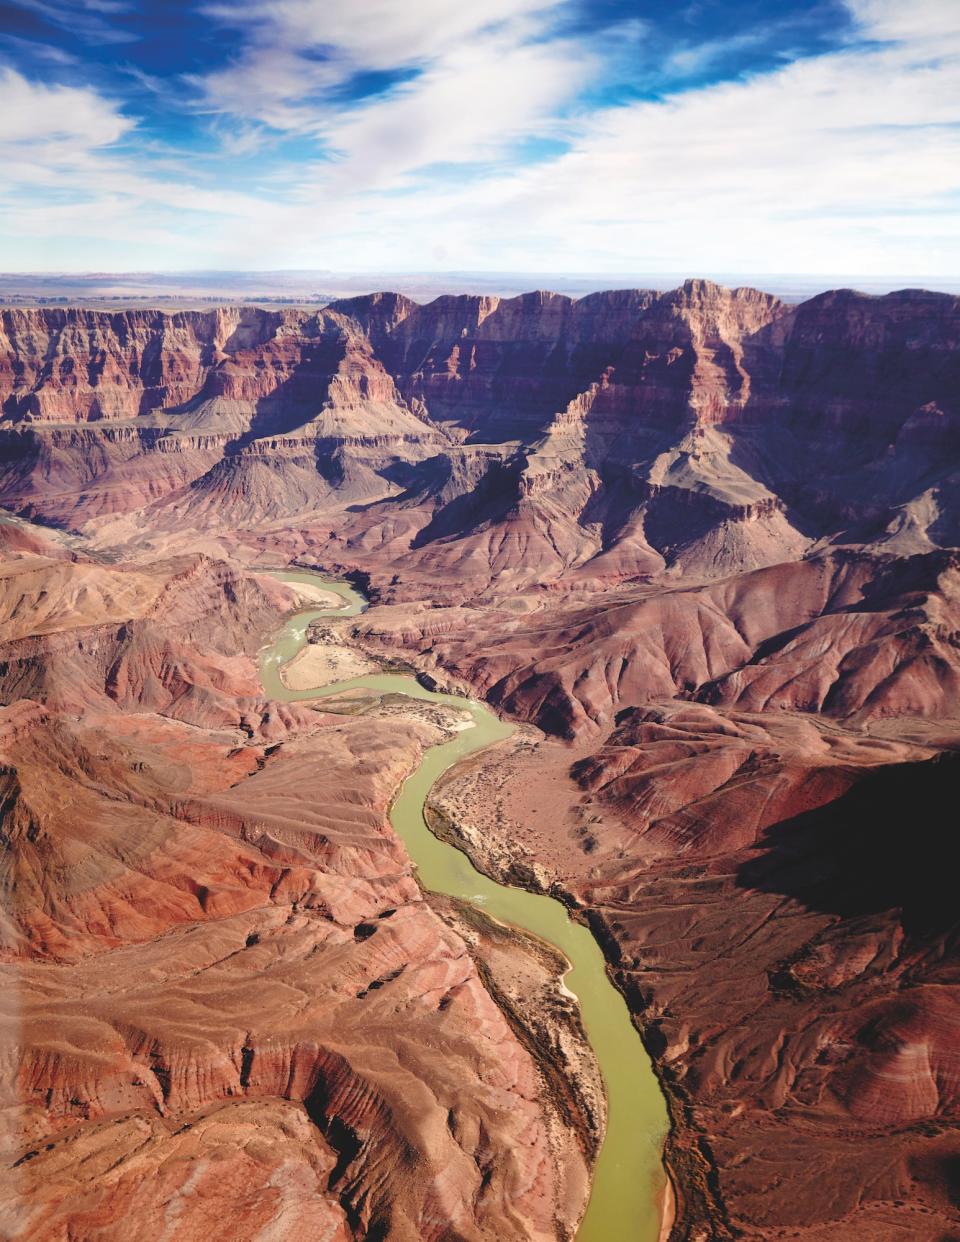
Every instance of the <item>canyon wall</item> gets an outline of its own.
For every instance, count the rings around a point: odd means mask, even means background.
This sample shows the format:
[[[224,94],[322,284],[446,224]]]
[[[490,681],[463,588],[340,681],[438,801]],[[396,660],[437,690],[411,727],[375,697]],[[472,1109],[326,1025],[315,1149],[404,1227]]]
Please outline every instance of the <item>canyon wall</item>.
[[[952,447],[958,438],[958,299],[911,290],[878,299],[841,291],[790,307],[763,293],[692,281],[670,294],[630,291],[592,295],[579,301],[544,293],[509,299],[448,297],[421,307],[393,294],[337,302],[317,314],[237,308],[174,315],[41,310],[5,312],[0,340],[0,501],[26,516],[78,528],[94,519],[125,518],[121,530],[220,525],[231,529],[361,505],[340,535],[361,548],[386,535],[408,554],[408,576],[430,577],[442,567],[472,590],[502,571],[534,584],[572,573],[603,582],[669,569],[710,577],[792,559],[823,538],[887,545],[898,554],[951,545],[957,540]]]
[[[365,655],[403,662],[489,703],[522,726],[515,739],[473,759],[435,793],[436,808],[483,868],[561,894],[594,929],[655,1059],[674,1121],[666,1155],[677,1189],[676,1242],[740,1237],[827,1242],[944,1242],[955,1235],[960,1079],[954,1044],[960,1016],[950,810],[960,726],[960,299],[913,289],[877,298],[842,289],[790,306],[762,292],[690,281],[676,291],[440,298],[424,306],[388,292],[341,301],[315,313],[234,308],[177,314],[39,310],[0,313],[0,668],[6,856],[0,944],[9,978],[3,1052],[17,1086],[3,1102],[7,1217],[23,1236],[61,1237],[78,1210],[82,1238],[121,1238],[124,1214],[150,1233],[175,1201],[188,1238],[239,1198],[244,1237],[302,1216],[304,1237],[568,1237],[582,1205],[595,1120],[564,1113],[515,1018],[494,1004],[489,962],[450,910],[423,899],[384,812],[437,725],[412,716],[406,724],[264,701],[252,656],[293,597],[258,571],[294,561],[356,576],[375,603],[343,637]],[[557,981],[543,962],[527,966],[547,996]],[[181,1193],[196,1162],[202,1194]]]

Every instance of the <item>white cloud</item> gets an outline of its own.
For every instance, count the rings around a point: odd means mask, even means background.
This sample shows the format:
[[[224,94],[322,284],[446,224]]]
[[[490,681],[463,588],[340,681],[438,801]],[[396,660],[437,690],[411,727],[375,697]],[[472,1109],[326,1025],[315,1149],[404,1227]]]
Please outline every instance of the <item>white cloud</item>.
[[[585,119],[570,151],[558,159],[445,195],[427,194],[382,214],[383,249],[370,262],[381,262],[411,229],[424,247],[441,245],[458,267],[487,266],[569,270],[730,272],[797,271],[960,275],[960,95],[960,67],[952,5],[929,3],[912,8],[909,20],[884,0],[855,0],[863,38],[888,41],[881,46],[852,46],[747,79],[601,111]]]
[[[960,189],[960,59],[950,39],[954,24],[943,3],[915,6],[909,22],[886,0],[854,0],[862,42],[743,80],[595,112],[580,121],[569,152],[549,162],[494,173],[463,187],[430,185],[416,193],[384,201],[371,194],[349,198],[350,212],[339,211],[344,195],[335,193],[324,205],[345,262],[376,267],[430,266],[433,255],[444,266],[594,271],[784,272],[960,274],[960,227],[955,209]],[[370,184],[391,184],[455,134],[463,115],[467,152],[481,149],[483,126],[472,135],[468,108],[454,96],[432,107],[426,84],[409,99],[387,100],[342,121],[339,137],[349,164],[373,168]],[[465,72],[462,100],[473,97],[473,77]],[[496,114],[496,92],[488,93],[482,107]],[[307,263],[311,252],[305,245],[296,261]],[[362,177],[345,188],[365,188]],[[338,187],[336,170],[325,184]],[[493,133],[507,123],[497,116]]]
[[[343,113],[327,126],[325,136],[329,147],[342,158],[329,175],[331,183],[347,188],[400,185],[408,174],[436,163],[460,164],[494,160],[505,147],[532,133],[544,134],[554,128],[549,118],[584,83],[589,62],[571,46],[559,43],[520,45],[499,35],[490,35],[453,50],[419,79],[364,107]]]
[[[960,46],[960,23],[956,0],[910,0],[909,4],[901,0],[844,0],[862,35],[878,40],[907,41],[915,45],[926,45],[929,51],[938,52],[957,51]]]
[[[668,57],[665,68],[672,77],[692,76],[702,72],[721,59],[733,53],[761,45],[768,40],[769,32],[767,28],[760,27],[730,37],[685,45],[678,48]]]
[[[333,89],[344,79],[341,69],[329,63],[314,61],[296,51],[279,46],[265,46],[251,51],[237,62],[205,75],[187,75],[185,80],[199,91],[201,108],[209,112],[238,120],[245,127],[266,125],[276,130],[306,132],[316,129],[320,121],[316,103],[306,102],[318,94]]]
[[[0,208],[4,245],[0,250],[4,268],[63,266],[64,252],[69,265],[107,267],[118,244],[140,249],[141,266],[151,266],[147,259],[155,254],[163,266],[175,248],[203,263],[211,245],[203,221],[239,231],[277,216],[277,206],[245,194],[199,186],[169,170],[165,176],[156,164],[144,171],[131,144],[137,127],[115,104],[90,88],[34,83],[10,68],[0,70],[0,164],[3,168]],[[86,248],[91,239],[101,244],[95,253]],[[181,227],[189,219],[189,231]]]
[[[72,190],[80,205],[57,201],[7,209],[6,232],[20,243],[57,233],[90,239],[79,266],[113,267],[142,240],[142,266],[312,267],[395,270],[436,267],[569,271],[729,273],[798,272],[960,276],[960,40],[954,0],[847,0],[856,28],[838,50],[740,80],[571,116],[570,102],[588,77],[598,80],[604,66],[552,32],[543,0],[493,0],[482,6],[452,6],[445,0],[402,5],[392,0],[250,0],[218,10],[245,30],[250,46],[236,64],[201,81],[204,99],[234,156],[256,149],[264,125],[316,138],[328,158],[289,168],[284,190],[217,192],[202,168],[184,163],[181,175],[130,151],[130,121],[93,91],[33,85],[14,73],[0,77],[0,152],[8,183]],[[366,102],[344,104],[337,88],[357,72],[417,68],[416,77]],[[515,166],[502,159],[518,139],[559,134],[570,144],[562,156]],[[430,172],[437,165],[472,166],[468,178]]]
[[[227,4],[209,4],[206,13],[241,29],[257,28],[256,42],[294,49],[328,49],[332,60],[350,67],[382,69],[429,61],[499,25],[539,19],[558,9],[557,0],[486,0],[481,4],[451,4],[449,0],[418,0],[414,3],[399,3],[393,0],[250,0],[232,0]]]
[[[589,52],[567,40],[550,37],[551,23],[565,6],[555,0],[488,0],[482,5],[451,6],[447,0],[420,0],[412,5],[393,0],[275,0],[247,0],[238,4],[207,6],[209,16],[243,28],[249,45],[238,59],[218,71],[187,79],[200,93],[200,107],[218,115],[217,132],[233,151],[251,151],[265,140],[265,127],[320,139],[330,163],[316,187],[341,194],[363,187],[401,188],[408,174],[431,164],[492,161],[517,140],[554,130],[553,113],[576,94],[596,66]],[[389,71],[412,74],[384,92],[360,102],[345,100],[341,89],[357,75]]]
[[[392,0],[280,0],[234,0],[230,4],[212,3],[204,10],[212,18],[242,30],[248,44],[241,55],[223,69],[189,78],[206,109],[287,131],[314,132],[324,129],[343,107],[335,92],[359,73],[440,69],[459,55],[486,42],[490,47],[517,46],[544,32],[549,15],[564,7],[561,0],[487,0],[477,5],[451,5],[448,0],[419,0],[410,4]]]
[[[35,159],[50,160],[56,152],[68,148],[83,152],[114,143],[132,127],[132,122],[123,116],[114,105],[91,90],[66,86],[51,86],[30,82],[13,69],[0,70],[0,142],[5,158],[17,158],[16,144],[23,144],[23,151]]]

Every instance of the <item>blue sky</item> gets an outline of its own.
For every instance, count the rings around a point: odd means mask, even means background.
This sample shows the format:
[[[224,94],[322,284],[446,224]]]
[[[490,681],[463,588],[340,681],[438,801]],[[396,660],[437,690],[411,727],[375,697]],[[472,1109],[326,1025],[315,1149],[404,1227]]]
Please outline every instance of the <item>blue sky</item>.
[[[960,277],[960,4],[955,0],[637,0],[300,0],[0,0],[0,270],[316,269],[343,271],[460,270],[721,274],[806,273]]]

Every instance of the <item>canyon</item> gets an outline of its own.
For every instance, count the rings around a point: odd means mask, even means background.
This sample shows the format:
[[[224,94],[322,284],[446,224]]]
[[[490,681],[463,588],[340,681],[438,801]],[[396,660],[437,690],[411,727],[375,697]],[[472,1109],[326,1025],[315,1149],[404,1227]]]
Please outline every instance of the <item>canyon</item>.
[[[942,1242],[960,1237],[960,1013],[953,815],[960,739],[960,298],[913,289],[878,297],[838,289],[792,305],[762,292],[690,280],[676,290],[440,297],[423,305],[389,292],[334,301],[319,311],[233,307],[181,312],[16,308],[0,310],[0,774],[3,790],[0,1217],[6,1237],[55,1239],[200,1238],[229,1214],[233,1238],[572,1239],[584,1210],[606,1116],[598,1071],[555,951],[423,886],[387,814],[400,786],[457,722],[410,699],[345,690],[321,701],[284,701],[264,691],[257,654],[311,597],[273,572],[294,565],[362,586],[371,607],[313,628],[290,687],[386,668],[485,703],[516,729],[446,772],[428,797],[428,821],[493,879],[557,897],[595,934],[654,1065],[671,1120],[663,1156],[673,1192],[663,1237]]]

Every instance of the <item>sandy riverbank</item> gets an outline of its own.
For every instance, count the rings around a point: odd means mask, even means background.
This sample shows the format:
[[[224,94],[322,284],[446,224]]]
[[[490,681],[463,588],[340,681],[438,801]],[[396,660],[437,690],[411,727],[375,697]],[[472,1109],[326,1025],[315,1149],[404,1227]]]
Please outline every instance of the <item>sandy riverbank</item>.
[[[311,583],[287,580],[286,585],[296,592],[302,604],[311,605],[323,608],[342,610],[349,606],[347,601],[340,595],[335,592]]]
[[[378,665],[354,649],[346,646],[326,643],[307,644],[289,663],[281,668],[280,677],[286,687],[292,690],[306,690],[324,687],[335,682],[346,680],[378,671]]]

